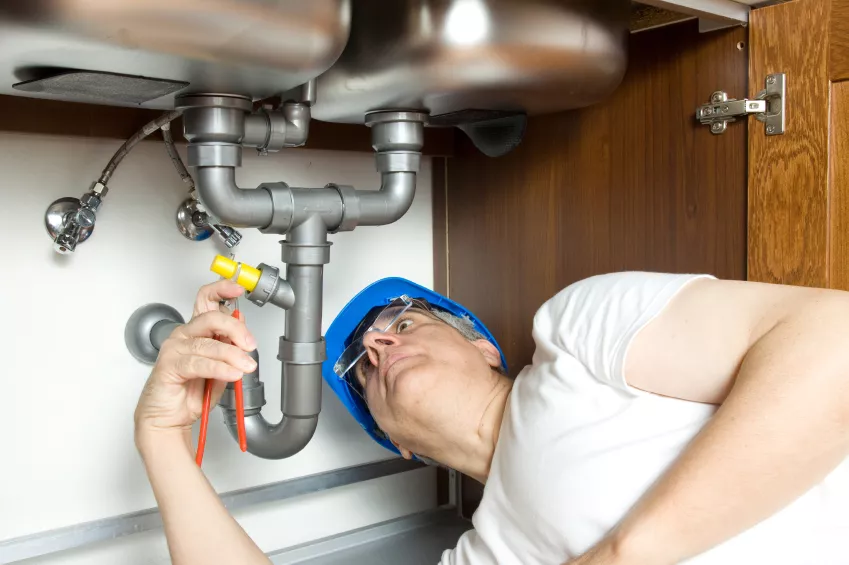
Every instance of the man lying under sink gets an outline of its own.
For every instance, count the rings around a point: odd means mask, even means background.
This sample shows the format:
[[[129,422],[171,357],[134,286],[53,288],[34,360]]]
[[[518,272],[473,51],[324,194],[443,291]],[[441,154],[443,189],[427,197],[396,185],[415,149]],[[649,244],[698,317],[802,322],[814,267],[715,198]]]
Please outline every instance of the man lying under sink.
[[[723,564],[847,564],[849,556],[849,292],[717,280],[712,277],[647,273],[619,273],[590,278],[568,287],[543,305],[534,318],[536,350],[532,363],[510,379],[497,342],[475,315],[444,297],[402,279],[381,280],[351,301],[328,329],[324,377],[365,431],[389,450],[461,471],[487,485],[471,530],[442,555],[443,564]],[[200,412],[203,377],[232,382],[255,367],[247,353],[256,343],[243,323],[219,311],[219,301],[241,295],[242,288],[223,280],[200,289],[192,321],[176,329],[161,351],[136,410],[136,440],[160,507],[174,565],[262,564],[270,561],[232,519],[194,461],[190,430]],[[229,338],[235,346],[212,340],[217,335]]]

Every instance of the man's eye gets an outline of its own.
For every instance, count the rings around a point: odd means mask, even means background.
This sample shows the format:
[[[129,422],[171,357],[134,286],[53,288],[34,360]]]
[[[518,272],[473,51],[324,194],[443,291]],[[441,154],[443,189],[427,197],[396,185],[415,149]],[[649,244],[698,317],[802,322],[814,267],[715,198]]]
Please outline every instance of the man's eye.
[[[410,328],[413,324],[413,321],[409,319],[405,319],[398,322],[397,326],[397,330],[399,333],[405,330]]]

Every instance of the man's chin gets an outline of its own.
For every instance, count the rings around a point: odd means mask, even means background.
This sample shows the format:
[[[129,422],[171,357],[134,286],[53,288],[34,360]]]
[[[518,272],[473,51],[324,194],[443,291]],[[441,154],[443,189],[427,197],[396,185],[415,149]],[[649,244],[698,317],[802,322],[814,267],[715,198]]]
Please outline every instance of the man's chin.
[[[411,374],[411,371],[421,364],[421,356],[417,355],[409,355],[401,358],[393,362],[387,370],[385,380],[387,390],[394,390],[396,384]]]

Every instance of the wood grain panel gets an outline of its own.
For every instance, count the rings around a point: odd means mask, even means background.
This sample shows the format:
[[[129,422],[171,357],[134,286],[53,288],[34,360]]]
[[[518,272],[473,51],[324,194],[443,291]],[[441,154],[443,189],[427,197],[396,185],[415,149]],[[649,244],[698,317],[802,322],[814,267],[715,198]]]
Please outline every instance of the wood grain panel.
[[[829,205],[830,213],[829,287],[845,290],[849,290],[849,80],[832,85],[831,108],[831,136],[830,159],[831,172]]]
[[[830,79],[834,81],[849,80],[849,0],[831,0],[831,16],[829,36]]]
[[[435,156],[432,160],[432,205],[433,227],[433,248],[434,290],[444,295],[448,295],[447,218],[447,203],[446,199],[447,179],[447,163],[445,158]]]
[[[466,139],[457,140],[457,157],[449,160],[448,223],[450,295],[479,314],[499,339],[514,375],[532,359],[532,315],[544,301],[572,282],[599,273],[630,269],[675,272],[708,272],[724,278],[742,279],[745,275],[746,223],[746,125],[732,123],[726,133],[717,137],[695,122],[695,108],[721,85],[735,98],[746,95],[747,55],[736,46],[748,36],[744,28],[699,35],[696,22],[687,22],[631,36],[630,66],[623,83],[613,96],[594,107],[530,119],[527,138],[514,152],[498,160],[481,156]]]
[[[760,88],[766,75],[773,72],[786,72],[788,77],[787,126],[785,135],[766,137],[763,124],[754,120],[749,121],[749,193],[748,276],[750,280],[822,287],[827,286],[828,168],[828,120],[829,90],[827,60],[827,44],[829,0],[799,0],[752,11],[751,15],[749,80],[753,90]]]
[[[0,131],[71,136],[126,139],[162,112],[141,108],[131,108],[67,102],[14,96],[0,95]],[[329,123],[313,120],[310,125],[310,134],[306,148],[313,149],[372,152],[370,130],[362,125]],[[453,154],[453,128],[426,128],[423,153],[427,155],[442,156]]]

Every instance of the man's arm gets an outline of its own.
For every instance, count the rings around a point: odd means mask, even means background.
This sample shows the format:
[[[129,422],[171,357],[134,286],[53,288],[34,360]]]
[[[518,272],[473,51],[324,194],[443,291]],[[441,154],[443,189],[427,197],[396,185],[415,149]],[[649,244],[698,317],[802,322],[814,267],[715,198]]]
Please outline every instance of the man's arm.
[[[648,325],[635,339],[626,357],[625,376],[631,386],[658,394],[721,405],[718,412],[658,483],[641,499],[612,535],[578,563],[674,563],[705,551],[771,516],[818,483],[849,455],[849,294],[843,292],[727,281],[698,280],[685,287],[657,319]]]
[[[162,517],[173,565],[213,564],[266,565],[271,562],[230,515],[194,460],[194,455],[184,436],[174,435],[153,438],[147,445],[140,441],[139,447]]]
[[[173,565],[269,565],[269,560],[229,514],[195,462],[191,441],[191,427],[200,415],[205,378],[217,380],[213,393],[213,404],[217,402],[226,384],[255,369],[256,363],[245,353],[255,349],[255,342],[244,323],[218,311],[220,300],[235,298],[243,293],[243,289],[231,281],[224,280],[201,288],[195,304],[193,319],[187,324],[177,328],[162,346],[155,366],[141,394],[135,414],[135,441],[141,455],[161,513]],[[232,345],[218,341],[216,337],[226,337]]]

